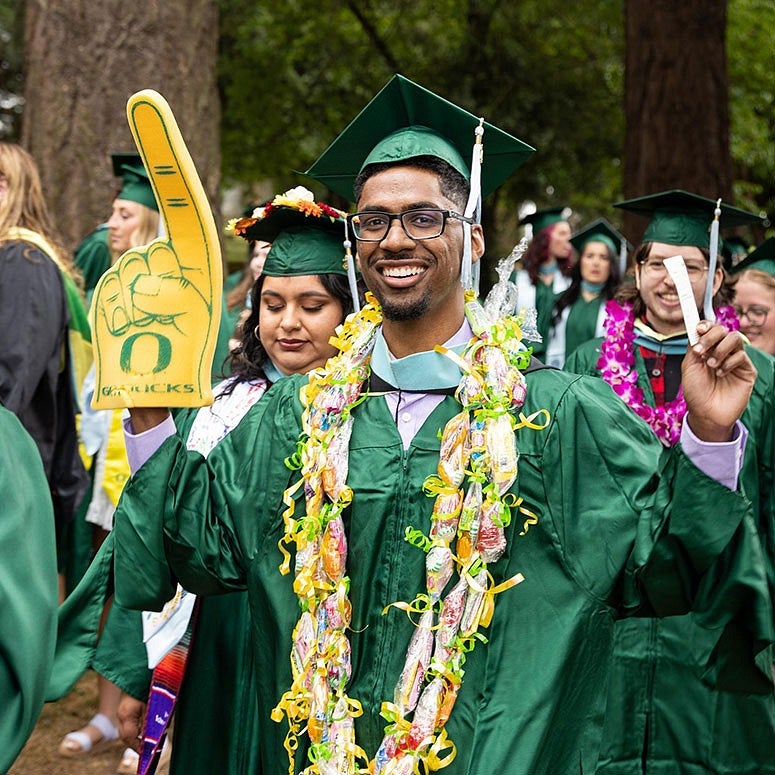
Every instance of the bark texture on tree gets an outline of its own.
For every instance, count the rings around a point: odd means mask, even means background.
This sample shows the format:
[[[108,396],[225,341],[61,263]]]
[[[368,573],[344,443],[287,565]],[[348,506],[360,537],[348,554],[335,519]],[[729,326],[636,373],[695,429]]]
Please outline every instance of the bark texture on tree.
[[[145,0],[136,3],[123,0],[27,0],[25,27],[25,101],[21,141],[39,163],[46,199],[66,246],[71,249],[98,224],[106,220],[120,182],[112,174],[110,152],[136,151],[126,119],[126,101],[132,93],[150,87],[161,93],[170,104],[219,221],[217,198],[220,180],[220,106],[216,80],[218,17],[216,0]]]
[[[733,179],[729,135],[728,81],[725,41],[727,2],[723,0],[627,0],[625,8],[626,42],[625,67],[625,108],[626,128],[623,190],[626,198],[641,196],[678,187],[711,198],[731,196]],[[628,213],[625,217],[625,231],[630,239],[637,243],[645,227],[644,219]]]

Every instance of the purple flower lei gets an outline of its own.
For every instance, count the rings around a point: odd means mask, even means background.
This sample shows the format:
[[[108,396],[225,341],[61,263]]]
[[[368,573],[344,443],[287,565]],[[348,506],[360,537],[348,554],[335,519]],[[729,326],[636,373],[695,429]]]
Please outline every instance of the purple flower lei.
[[[635,336],[633,308],[631,304],[621,304],[611,299],[606,306],[605,330],[606,335],[601,347],[601,355],[596,365],[603,378],[620,398],[640,417],[647,422],[662,443],[669,447],[675,445],[680,437],[682,422],[687,410],[681,387],[673,400],[659,407],[652,407],[645,402],[644,392],[637,384],[638,375],[635,369],[635,353],[634,344]],[[717,310],[717,321],[729,331],[739,329],[739,322],[732,307],[724,306]]]

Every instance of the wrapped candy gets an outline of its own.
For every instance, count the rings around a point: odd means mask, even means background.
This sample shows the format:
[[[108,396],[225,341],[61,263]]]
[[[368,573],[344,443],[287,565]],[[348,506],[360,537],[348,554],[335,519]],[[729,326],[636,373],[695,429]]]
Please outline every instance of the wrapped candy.
[[[442,493],[436,498],[431,518],[433,521],[440,520],[457,520],[463,501],[461,490],[455,490]]]
[[[385,768],[394,757],[398,751],[398,747],[395,733],[390,733],[385,735],[374,758],[375,770],[375,775],[379,775],[385,771]]]
[[[320,607],[318,615],[319,619],[325,622],[325,626],[331,629],[342,630],[346,629],[349,625],[351,616],[351,603],[346,594],[338,587],[335,592],[325,598]]]
[[[484,596],[484,591],[487,585],[487,572],[482,570],[474,577],[475,587],[469,585],[469,589],[460,623],[460,633],[463,637],[467,637],[472,634],[477,630],[481,616]]]
[[[394,691],[394,703],[404,712],[414,709],[431,658],[433,646],[433,611],[429,610],[422,614],[419,624],[415,630],[408,646],[405,664]]]
[[[354,376],[351,368],[346,368],[334,373],[330,376],[324,389],[316,390],[313,396],[310,407],[312,427],[325,429],[325,425],[329,420],[328,415],[333,414],[339,417],[342,413],[342,409],[355,401],[360,393],[360,382]],[[317,387],[315,378],[311,377],[310,386]]]
[[[322,470],[322,485],[325,492],[332,501],[336,501],[346,493],[349,489],[346,484],[348,472],[349,446],[353,422],[352,415],[341,426],[340,430],[333,436],[328,445]]]
[[[466,407],[479,405],[486,401],[486,396],[481,378],[473,374],[466,374],[461,381],[455,396],[462,406]]]
[[[510,382],[509,382],[510,370],[503,352],[499,348],[491,346],[487,346],[481,348],[477,354],[477,359],[479,362],[484,374],[485,381],[491,393],[501,395],[509,393]]]
[[[477,543],[477,549],[485,563],[492,563],[497,561],[502,555],[506,547],[506,541],[504,529],[496,523],[500,520],[501,503],[486,499],[481,512],[481,522],[479,528]]]
[[[345,530],[341,515],[331,519],[326,526],[321,543],[320,553],[323,569],[330,580],[334,583],[338,583],[344,575],[347,556],[347,544]]]
[[[430,538],[446,543],[450,543],[454,537],[458,529],[458,517],[442,519],[433,519],[430,532]]]
[[[440,450],[440,457],[438,465],[438,475],[446,485],[457,488],[462,484],[465,473],[465,444],[469,420],[467,411],[462,411],[449,420],[446,424],[442,436]]]
[[[408,738],[408,747],[412,750],[418,750],[425,746],[437,727],[439,711],[441,707],[443,697],[444,685],[443,679],[437,676],[425,687],[420,697],[415,710]]]
[[[294,680],[305,671],[309,674],[308,656],[316,641],[316,628],[314,618],[309,612],[305,612],[300,616],[293,633],[293,644],[291,652],[291,663]],[[309,676],[305,681],[306,687],[309,688]]]
[[[459,522],[458,527],[459,532],[474,532],[474,537],[478,525],[479,515],[482,503],[482,486],[480,481],[474,480],[470,485],[464,499]]]
[[[451,714],[453,708],[456,701],[459,688],[459,685],[446,682],[442,699],[442,703],[438,713],[437,726],[441,727],[446,724]]]
[[[432,602],[436,603],[441,597],[444,588],[451,577],[454,570],[454,563],[451,549],[446,545],[438,545],[431,547],[426,556],[426,587]]]
[[[324,494],[321,486],[322,480],[322,467],[324,460],[322,455],[318,455],[308,466],[308,470],[305,475],[304,485],[304,489],[306,508],[306,513],[314,515],[319,513],[323,504],[323,498]]]
[[[485,430],[486,424],[484,417],[476,417],[470,422],[469,445],[469,453],[472,465],[475,466],[485,452],[486,438]]]
[[[320,775],[341,775],[345,773],[352,772],[353,748],[355,741],[355,734],[353,720],[349,713],[346,700],[341,696],[335,704],[328,732],[328,736],[331,743],[329,747],[329,757],[322,756],[317,759]]]
[[[320,547],[320,538],[308,539],[304,534],[297,534],[297,546],[294,564],[294,569],[297,576],[304,568],[311,567],[315,561],[318,555]]]
[[[294,593],[307,600],[312,606],[315,593],[315,589],[329,583],[322,568],[319,555],[321,540],[319,536],[310,540],[306,538],[298,537],[303,546],[297,551],[295,561],[295,576],[293,584]]]
[[[516,372],[518,376],[513,383],[511,393],[511,404],[515,407],[521,407],[525,402],[527,394],[527,390],[525,378],[520,372]]]
[[[475,480],[470,485],[465,497],[458,528],[458,538],[456,546],[456,553],[459,561],[465,566],[470,562],[477,540],[481,516],[482,496],[482,487],[479,481]]]
[[[310,739],[313,743],[320,743],[328,733],[328,726],[327,715],[329,696],[329,691],[326,679],[316,671],[313,677],[308,724],[308,731]]]
[[[325,638],[322,651],[328,659],[328,677],[330,687],[336,691],[343,690],[351,675],[351,648],[348,640],[341,631],[335,631],[328,634]]]
[[[503,414],[493,418],[488,418],[485,429],[487,449],[489,454],[490,480],[497,486],[500,493],[505,493],[515,481],[517,474],[517,453],[514,433],[509,415]]]
[[[442,662],[446,662],[458,631],[463,612],[468,590],[468,585],[465,578],[460,578],[444,599],[435,636],[435,645],[434,658]]]

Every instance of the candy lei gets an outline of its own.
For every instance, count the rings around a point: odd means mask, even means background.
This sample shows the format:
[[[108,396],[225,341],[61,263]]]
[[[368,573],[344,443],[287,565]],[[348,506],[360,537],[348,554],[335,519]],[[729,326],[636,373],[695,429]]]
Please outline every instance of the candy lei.
[[[635,333],[633,308],[631,304],[620,304],[613,299],[606,304],[605,331],[606,335],[601,346],[601,354],[597,364],[603,378],[636,414],[648,423],[661,442],[667,446],[674,446],[680,438],[682,424],[687,408],[681,388],[674,399],[659,407],[652,407],[646,403],[644,392],[637,384],[638,375],[635,366]],[[729,330],[738,330],[739,323],[731,307],[725,306],[716,310],[718,322]]]
[[[367,305],[337,332],[340,353],[312,376],[301,397],[305,405],[302,439],[291,467],[301,468],[301,480],[285,492],[285,534],[279,545],[285,557],[281,571],[289,572],[290,554],[284,545],[296,546],[294,589],[302,612],[294,629],[291,657],[293,683],[272,713],[273,720],[288,719],[289,729],[285,744],[292,774],[299,733],[308,732],[311,744],[305,775],[346,775],[366,772],[400,775],[438,770],[453,761],[456,749],[444,730],[463,680],[466,655],[479,642],[487,642],[478,629],[488,626],[494,609],[494,596],[523,580],[520,573],[496,586],[488,569],[506,549],[505,529],[515,508],[525,517],[521,536],[537,519],[510,490],[517,476],[516,428],[541,429],[549,422],[546,409],[526,417],[519,411],[527,394],[522,370],[529,364],[530,353],[521,342],[520,319],[506,318],[489,325],[476,301],[469,297],[466,310],[476,335],[460,356],[450,353],[464,371],[456,396],[463,408],[443,429],[437,474],[425,480],[425,494],[435,498],[429,534],[407,527],[406,541],[426,552],[426,589],[412,601],[391,604],[419,617],[391,703],[383,701],[381,713],[388,722],[381,745],[372,761],[355,740],[354,719],[363,712],[360,703],[346,694],[351,671],[349,579],[346,574],[347,544],[342,514],[354,495],[346,483],[353,407],[359,403],[381,311],[371,296]],[[293,493],[303,486],[307,515],[295,519]],[[447,594],[442,594],[457,570],[458,578]]]

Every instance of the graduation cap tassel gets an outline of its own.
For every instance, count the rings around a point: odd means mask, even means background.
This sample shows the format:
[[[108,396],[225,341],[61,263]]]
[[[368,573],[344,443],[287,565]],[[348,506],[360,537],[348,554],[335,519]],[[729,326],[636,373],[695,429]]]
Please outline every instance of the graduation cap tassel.
[[[346,217],[344,221],[345,237],[343,242],[343,246],[345,250],[345,256],[347,275],[353,306],[353,312],[360,312],[360,303],[358,291],[355,264],[355,259],[352,253],[352,243],[349,237],[349,222]]]
[[[708,276],[706,284],[703,309],[704,318],[712,322],[716,319],[712,303],[714,279],[717,263],[719,235],[719,220],[721,213],[721,197],[716,202],[714,213],[714,219],[711,225],[710,233],[709,254],[709,265]]]
[[[627,239],[622,238],[620,242],[619,258],[620,270],[620,275],[623,279],[626,273],[627,267],[627,260],[628,256],[627,247]]]
[[[464,215],[469,218],[474,218],[478,224],[481,218],[481,169],[483,158],[483,148],[484,118],[479,118],[479,124],[475,129],[475,141],[472,154],[470,185],[470,192]],[[476,285],[474,280],[473,271],[471,235],[471,224],[464,224],[464,244],[463,259],[461,269],[461,281],[465,289],[475,289]]]

